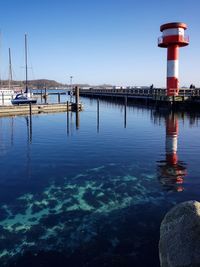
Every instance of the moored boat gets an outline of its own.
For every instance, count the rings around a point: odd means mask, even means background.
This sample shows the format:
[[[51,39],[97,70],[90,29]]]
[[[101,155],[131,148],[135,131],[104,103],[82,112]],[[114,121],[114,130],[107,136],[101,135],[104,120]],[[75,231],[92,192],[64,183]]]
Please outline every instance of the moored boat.
[[[12,100],[11,101],[12,104],[14,105],[27,104],[31,103],[32,104],[36,104],[37,100],[37,99],[29,97],[24,94],[17,94],[15,98]]]

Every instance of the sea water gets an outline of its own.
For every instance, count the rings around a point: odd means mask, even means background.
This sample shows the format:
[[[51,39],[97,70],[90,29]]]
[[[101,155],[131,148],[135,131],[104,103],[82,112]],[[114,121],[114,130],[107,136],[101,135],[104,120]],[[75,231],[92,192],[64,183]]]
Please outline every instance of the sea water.
[[[77,114],[72,112],[67,113],[43,114],[33,115],[31,120],[29,116],[21,116],[0,118],[0,266],[71,266],[139,266],[159,266],[159,255],[158,248],[160,223],[167,211],[176,204],[183,201],[193,199],[200,200],[199,190],[200,186],[199,156],[200,150],[200,118],[198,114],[158,112],[152,107],[135,106],[129,103],[126,108],[122,102],[110,102],[99,99],[99,113],[96,99],[80,98],[85,109]]]

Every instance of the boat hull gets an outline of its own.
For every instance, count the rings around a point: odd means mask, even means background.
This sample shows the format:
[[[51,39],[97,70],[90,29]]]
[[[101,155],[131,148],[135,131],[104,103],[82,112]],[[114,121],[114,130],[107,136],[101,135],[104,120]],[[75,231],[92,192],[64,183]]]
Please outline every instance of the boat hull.
[[[10,101],[12,102],[11,103],[14,105],[27,104],[31,104],[29,103],[33,104],[36,104],[37,100],[38,99],[14,99]]]

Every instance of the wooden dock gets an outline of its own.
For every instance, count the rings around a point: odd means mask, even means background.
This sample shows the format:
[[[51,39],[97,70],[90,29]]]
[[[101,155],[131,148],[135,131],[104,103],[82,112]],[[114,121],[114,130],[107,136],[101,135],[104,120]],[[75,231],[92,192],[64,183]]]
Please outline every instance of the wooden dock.
[[[4,105],[0,106],[0,117],[10,116],[21,115],[33,114],[48,113],[66,112],[69,111],[77,111],[77,107],[76,103],[72,103],[66,102],[68,103],[63,103],[43,104],[35,104],[29,105],[31,104],[15,105],[7,105],[9,106]],[[82,104],[79,104],[78,110],[81,111],[83,108]]]

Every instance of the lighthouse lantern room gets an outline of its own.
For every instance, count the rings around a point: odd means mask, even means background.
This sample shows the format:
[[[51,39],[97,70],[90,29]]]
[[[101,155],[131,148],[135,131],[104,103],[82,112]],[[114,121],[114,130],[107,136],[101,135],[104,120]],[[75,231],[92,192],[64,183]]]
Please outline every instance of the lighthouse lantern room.
[[[179,91],[178,69],[179,63],[178,59],[179,57],[179,47],[183,47],[188,45],[189,44],[189,40],[188,36],[185,36],[185,30],[187,29],[187,25],[185,23],[179,22],[172,22],[174,23],[169,23],[161,25],[160,30],[162,32],[162,36],[158,39],[158,46],[162,48],[167,48],[167,95],[170,96],[174,96],[178,95]]]

